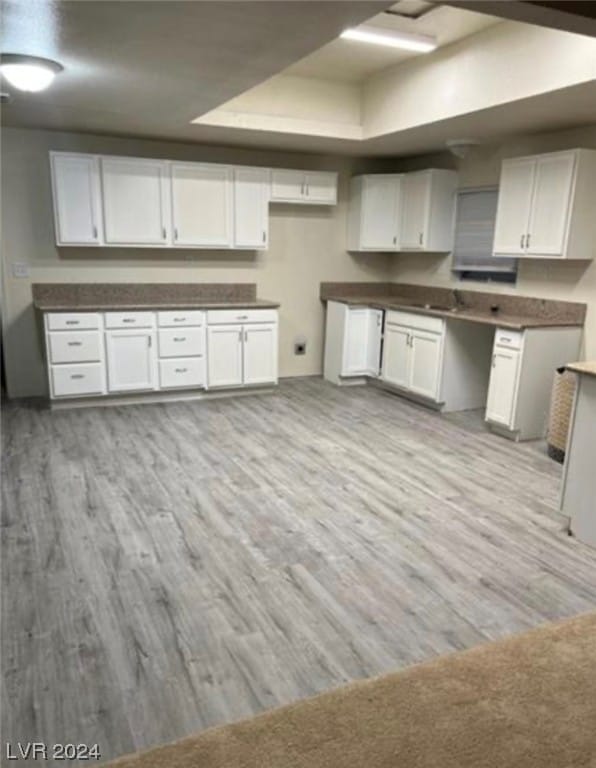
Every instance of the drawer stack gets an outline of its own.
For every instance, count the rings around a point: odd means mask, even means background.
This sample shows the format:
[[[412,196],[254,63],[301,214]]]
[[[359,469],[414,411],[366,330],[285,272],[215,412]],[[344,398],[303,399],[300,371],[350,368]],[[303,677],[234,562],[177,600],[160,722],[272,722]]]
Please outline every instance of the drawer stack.
[[[48,356],[50,392],[52,397],[74,397],[82,395],[103,394],[106,390],[102,318],[99,313],[54,313],[46,315],[46,333]]]
[[[205,312],[187,309],[186,311],[158,311],[158,341],[160,386],[164,389],[199,387],[205,386]]]

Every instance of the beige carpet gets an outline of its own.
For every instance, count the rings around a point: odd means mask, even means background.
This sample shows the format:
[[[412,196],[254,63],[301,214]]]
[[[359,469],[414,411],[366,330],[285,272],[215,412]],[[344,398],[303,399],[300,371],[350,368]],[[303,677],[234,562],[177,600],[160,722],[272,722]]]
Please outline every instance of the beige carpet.
[[[247,721],[209,730],[185,740],[110,763],[119,768],[584,768],[596,766],[596,612],[548,626],[509,639],[445,657],[383,677],[354,684],[261,715]]]

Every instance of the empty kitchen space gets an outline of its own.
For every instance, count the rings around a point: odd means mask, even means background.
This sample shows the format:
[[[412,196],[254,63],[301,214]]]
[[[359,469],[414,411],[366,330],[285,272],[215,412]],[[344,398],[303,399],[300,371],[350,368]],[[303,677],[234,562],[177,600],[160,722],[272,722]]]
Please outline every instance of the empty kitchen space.
[[[580,768],[593,759],[596,688],[596,234],[596,20],[592,5],[510,2],[148,2],[13,1],[5,9],[2,52],[2,480],[1,603],[2,765],[117,763],[124,768],[329,768],[429,768]]]

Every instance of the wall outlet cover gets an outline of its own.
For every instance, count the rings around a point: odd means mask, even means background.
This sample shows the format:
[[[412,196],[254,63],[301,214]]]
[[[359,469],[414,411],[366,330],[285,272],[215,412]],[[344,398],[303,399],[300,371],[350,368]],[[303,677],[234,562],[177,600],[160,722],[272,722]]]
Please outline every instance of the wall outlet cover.
[[[13,262],[11,266],[12,276],[15,278],[28,278],[30,273],[29,272],[29,266],[25,263],[17,262]]]

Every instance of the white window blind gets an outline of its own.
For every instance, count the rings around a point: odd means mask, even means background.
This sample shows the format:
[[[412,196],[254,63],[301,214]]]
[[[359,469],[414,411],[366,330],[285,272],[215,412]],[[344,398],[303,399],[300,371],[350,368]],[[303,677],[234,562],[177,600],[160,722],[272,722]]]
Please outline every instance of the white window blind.
[[[454,247],[453,256],[453,271],[458,272],[516,273],[517,261],[513,258],[492,257],[492,252],[497,206],[498,188],[484,188],[482,189],[463,189],[458,192],[457,202]]]

